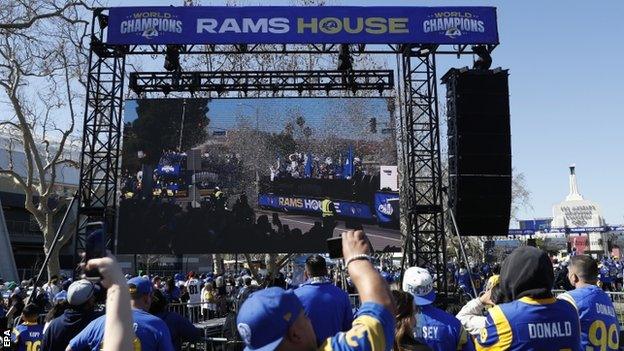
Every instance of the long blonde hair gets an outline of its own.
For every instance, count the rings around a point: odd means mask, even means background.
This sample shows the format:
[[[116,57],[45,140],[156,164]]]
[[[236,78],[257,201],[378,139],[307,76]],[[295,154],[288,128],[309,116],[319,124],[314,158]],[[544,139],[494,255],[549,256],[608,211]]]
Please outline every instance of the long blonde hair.
[[[401,351],[405,350],[404,345],[413,345],[417,343],[413,335],[413,330],[415,322],[413,296],[409,293],[393,289],[392,294],[395,302],[396,312],[395,316],[396,322],[395,336],[393,348],[394,351]]]

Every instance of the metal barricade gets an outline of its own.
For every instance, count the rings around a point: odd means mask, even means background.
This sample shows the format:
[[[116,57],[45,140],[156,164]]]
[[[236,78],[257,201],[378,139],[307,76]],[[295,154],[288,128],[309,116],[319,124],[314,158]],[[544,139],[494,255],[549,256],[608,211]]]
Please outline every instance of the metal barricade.
[[[620,292],[607,292],[607,293],[610,297],[613,303],[618,320],[620,324],[621,330],[623,329],[624,325],[624,293]]]
[[[167,307],[168,311],[177,313],[186,318],[198,328],[203,330],[204,337],[202,341],[196,342],[185,342],[182,346],[182,350],[191,351],[225,351],[243,349],[235,346],[241,343],[223,338],[223,326],[225,322],[225,318],[215,318],[209,319],[207,313],[208,303],[199,303],[170,303]]]
[[[245,344],[241,341],[235,341],[229,340],[225,338],[215,337],[207,337],[205,341],[194,343],[184,343],[181,350],[188,351],[243,351]]]
[[[202,307],[207,307],[207,303],[203,303],[170,303],[167,307],[169,312],[175,312],[186,318],[194,324],[204,321],[208,319],[208,315],[202,313]]]

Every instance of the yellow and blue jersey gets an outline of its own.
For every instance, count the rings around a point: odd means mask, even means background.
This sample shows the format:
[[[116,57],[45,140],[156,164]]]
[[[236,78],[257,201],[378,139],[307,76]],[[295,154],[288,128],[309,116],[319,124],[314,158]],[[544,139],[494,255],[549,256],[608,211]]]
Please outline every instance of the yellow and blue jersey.
[[[326,339],[319,349],[325,351],[379,351],[392,350],[394,339],[395,320],[388,310],[376,303],[366,302],[360,307],[352,324],[352,328],[346,332],[341,332],[330,338]]]
[[[417,322],[414,331],[414,338],[429,346],[433,351],[451,351],[455,350],[464,351],[468,351],[475,350],[472,341],[458,319],[454,316],[446,312],[431,305],[419,306],[421,312],[417,314]]]
[[[592,285],[573,290],[559,296],[560,298],[570,302],[576,306],[579,316],[581,328],[581,342],[582,350],[587,351],[614,351],[619,349],[619,334],[620,330],[618,321],[614,306],[610,298],[601,288]]]
[[[18,325],[13,329],[12,336],[12,340],[15,345],[15,349],[18,351],[38,351],[41,349],[41,345],[43,337],[43,325],[35,323],[24,323]]]
[[[476,351],[484,350],[537,351],[549,350],[556,351],[580,351],[580,326],[577,312],[573,305],[568,302],[553,298],[535,299],[528,297],[524,297],[517,300],[492,307],[488,312],[486,326],[482,331],[480,336],[475,338]]]

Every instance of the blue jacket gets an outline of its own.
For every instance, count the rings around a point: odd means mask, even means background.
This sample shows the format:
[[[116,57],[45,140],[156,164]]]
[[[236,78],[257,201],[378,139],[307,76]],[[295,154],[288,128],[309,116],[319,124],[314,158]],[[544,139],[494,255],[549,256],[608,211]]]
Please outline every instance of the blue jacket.
[[[52,320],[45,331],[41,351],[64,351],[70,340],[74,337],[92,321],[102,315],[102,313],[96,312],[89,312],[85,313],[76,311],[71,308],[64,311],[62,315]]]

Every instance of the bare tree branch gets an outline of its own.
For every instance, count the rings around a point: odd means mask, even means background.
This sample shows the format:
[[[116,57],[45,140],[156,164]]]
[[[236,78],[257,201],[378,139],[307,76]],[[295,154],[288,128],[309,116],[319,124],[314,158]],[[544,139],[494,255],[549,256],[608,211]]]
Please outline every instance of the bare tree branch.
[[[25,29],[29,28],[34,25],[37,21],[45,19],[54,17],[61,18],[71,23],[77,23],[76,20],[71,19],[62,15],[68,9],[75,6],[84,6],[85,8],[89,8],[86,4],[81,1],[77,2],[72,2],[68,3],[61,7],[51,12],[33,15],[33,16],[25,21],[21,22],[5,23],[0,23],[0,29]]]

